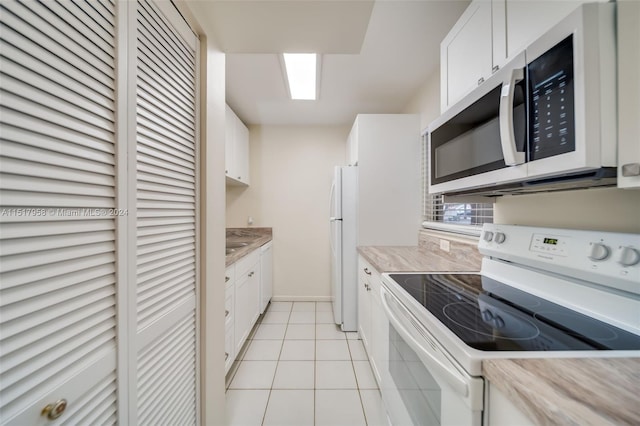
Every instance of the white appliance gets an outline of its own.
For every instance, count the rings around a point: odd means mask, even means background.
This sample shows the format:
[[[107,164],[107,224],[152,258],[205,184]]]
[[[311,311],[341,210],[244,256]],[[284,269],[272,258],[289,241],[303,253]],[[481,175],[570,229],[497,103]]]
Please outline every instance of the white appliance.
[[[334,176],[331,188],[330,213],[331,280],[332,299],[335,323],[341,325],[342,331],[357,331],[357,254],[356,250],[357,238],[357,166],[336,166],[334,170]]]
[[[484,256],[481,273],[410,273],[384,274],[380,297],[389,325],[388,356],[383,370],[381,387],[383,399],[393,425],[429,424],[434,425],[482,425],[487,419],[485,388],[481,365],[483,360],[501,358],[582,357],[640,357],[640,235],[485,224],[478,248]]]
[[[494,195],[616,185],[617,161],[615,3],[595,3],[582,5],[532,44],[429,126],[430,180],[429,193]]]

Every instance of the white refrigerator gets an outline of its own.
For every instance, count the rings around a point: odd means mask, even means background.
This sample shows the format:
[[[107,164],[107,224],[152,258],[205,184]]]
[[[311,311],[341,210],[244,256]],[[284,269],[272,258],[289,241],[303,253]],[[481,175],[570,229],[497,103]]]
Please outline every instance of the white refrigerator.
[[[340,325],[343,331],[357,331],[357,254],[356,250],[357,238],[357,166],[337,166],[334,170],[330,207],[331,284],[334,318],[336,324]]]

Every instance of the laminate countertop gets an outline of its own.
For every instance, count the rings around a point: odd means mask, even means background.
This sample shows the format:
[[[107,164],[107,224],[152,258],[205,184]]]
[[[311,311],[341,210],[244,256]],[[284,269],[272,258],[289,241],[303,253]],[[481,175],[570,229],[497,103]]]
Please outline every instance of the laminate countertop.
[[[226,228],[226,243],[247,243],[246,247],[234,248],[227,252],[225,263],[227,267],[244,257],[268,242],[272,240],[272,228]]]
[[[545,359],[498,359],[483,361],[483,375],[500,390],[524,413],[536,424],[553,425],[640,425],[640,358],[549,358]]]
[[[483,361],[483,376],[500,390],[524,413],[536,424],[555,425],[640,425],[640,358],[543,358],[539,359],[496,359]],[[450,252],[441,251],[438,239],[434,239],[422,238],[420,247],[398,246],[375,246],[359,247],[358,251],[378,272],[425,272],[448,271],[479,271],[481,258],[470,245],[452,243]]]
[[[378,272],[457,272],[475,272],[479,271],[481,263],[480,256],[474,254],[470,251],[466,256],[462,255],[457,260],[455,255],[443,255],[430,251],[424,247],[416,246],[362,246],[358,248],[358,253],[364,257]]]

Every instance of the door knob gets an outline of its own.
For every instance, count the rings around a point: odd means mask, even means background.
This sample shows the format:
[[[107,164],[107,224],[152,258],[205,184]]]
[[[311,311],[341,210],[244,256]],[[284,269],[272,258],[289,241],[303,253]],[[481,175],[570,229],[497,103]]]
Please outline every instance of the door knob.
[[[41,414],[51,420],[54,420],[61,416],[67,407],[67,403],[66,399],[61,399],[53,403],[49,404],[42,409]]]

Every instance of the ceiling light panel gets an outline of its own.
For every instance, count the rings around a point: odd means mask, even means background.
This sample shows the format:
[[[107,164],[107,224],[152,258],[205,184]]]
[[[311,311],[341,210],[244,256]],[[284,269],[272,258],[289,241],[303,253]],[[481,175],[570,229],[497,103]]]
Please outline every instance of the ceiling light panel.
[[[285,53],[283,54],[291,99],[297,100],[316,100],[316,91],[317,85],[316,81],[317,73],[317,54],[313,53]]]

